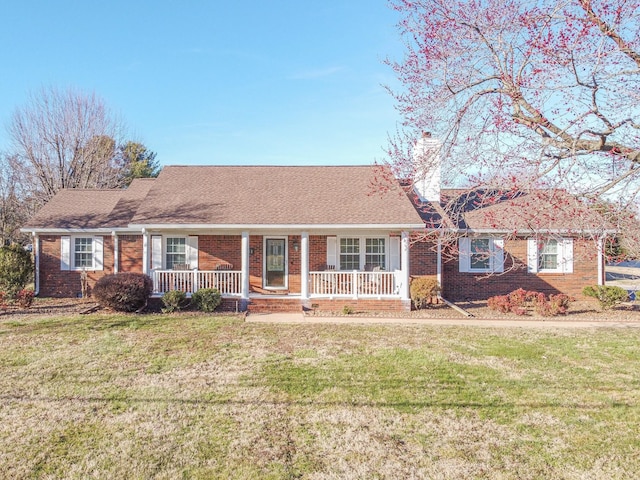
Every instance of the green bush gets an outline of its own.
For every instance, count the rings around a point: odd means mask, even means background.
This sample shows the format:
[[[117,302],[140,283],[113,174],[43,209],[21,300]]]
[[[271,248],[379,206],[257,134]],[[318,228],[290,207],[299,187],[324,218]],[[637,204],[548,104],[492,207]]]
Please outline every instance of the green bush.
[[[626,290],[617,286],[587,286],[582,291],[583,295],[593,297],[597,299],[603,309],[609,309],[623,302],[628,300],[629,296]]]
[[[205,288],[197,291],[192,295],[191,302],[198,310],[205,312],[212,312],[222,303],[222,297],[220,292],[214,288]]]
[[[139,310],[147,305],[147,301],[153,290],[153,284],[151,278],[143,274],[128,272],[124,272],[105,276],[98,280],[93,288],[93,295],[101,306],[113,309],[117,311],[131,312]]]
[[[23,290],[27,284],[31,281],[33,273],[33,264],[31,254],[20,245],[15,244],[8,246],[0,247],[0,290],[4,291],[8,298],[14,299],[19,291]]]
[[[162,297],[162,301],[165,307],[162,310],[163,313],[170,313],[181,310],[185,306],[187,305],[187,300],[186,293],[182,291],[176,290],[172,290],[164,293]]]
[[[343,306],[342,313],[345,315],[350,315],[354,313],[354,311],[352,307],[348,305],[344,305],[346,306]]]
[[[411,299],[415,307],[419,309],[423,308],[432,303],[434,298],[438,295],[441,289],[436,279],[429,277],[416,277],[411,281],[410,290]]]

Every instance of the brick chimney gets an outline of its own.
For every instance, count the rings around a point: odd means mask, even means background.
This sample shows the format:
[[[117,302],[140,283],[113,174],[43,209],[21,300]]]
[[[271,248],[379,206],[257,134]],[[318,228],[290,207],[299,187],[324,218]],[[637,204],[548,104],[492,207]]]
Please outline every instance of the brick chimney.
[[[441,151],[442,145],[440,141],[432,137],[431,132],[423,132],[421,137],[417,141],[413,151],[414,179],[414,189],[422,201],[440,202],[441,176]]]

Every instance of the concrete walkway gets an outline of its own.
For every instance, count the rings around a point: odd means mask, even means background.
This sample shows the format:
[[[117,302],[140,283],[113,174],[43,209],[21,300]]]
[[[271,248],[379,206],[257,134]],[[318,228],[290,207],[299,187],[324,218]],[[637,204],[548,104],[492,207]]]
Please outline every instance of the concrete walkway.
[[[296,324],[339,324],[360,325],[385,324],[440,326],[456,326],[541,328],[640,328],[640,321],[603,321],[540,320],[489,319],[473,318],[433,318],[371,317],[348,316],[340,317],[306,316],[301,313],[273,313],[269,314],[250,314],[246,316],[246,322],[253,323]]]

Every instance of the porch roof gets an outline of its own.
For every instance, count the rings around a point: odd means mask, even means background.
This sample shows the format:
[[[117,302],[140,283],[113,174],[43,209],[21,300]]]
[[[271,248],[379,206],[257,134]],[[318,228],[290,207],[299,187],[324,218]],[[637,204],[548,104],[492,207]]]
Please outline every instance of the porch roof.
[[[131,220],[133,226],[183,225],[228,226],[256,225],[285,227],[289,225],[322,226],[330,225],[351,226],[395,226],[401,228],[418,228],[424,224],[399,184],[392,185],[386,192],[375,191],[376,166],[166,166]]]

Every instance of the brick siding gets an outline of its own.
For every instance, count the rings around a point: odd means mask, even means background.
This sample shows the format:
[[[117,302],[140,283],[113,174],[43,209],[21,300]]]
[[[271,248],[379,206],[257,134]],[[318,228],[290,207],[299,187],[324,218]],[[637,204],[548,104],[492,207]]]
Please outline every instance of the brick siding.
[[[142,273],[143,269],[142,253],[143,247],[143,239],[142,235],[123,235],[118,237],[119,249],[119,259],[118,272],[125,272]]]
[[[49,235],[44,235],[39,237],[40,245],[40,288],[39,295],[43,297],[77,297],[81,295],[80,271],[71,270],[67,271],[61,270],[61,236]],[[103,259],[103,270],[87,271],[89,287],[92,288],[96,281],[106,275],[113,273],[113,238],[109,235],[103,235],[104,254]]]
[[[579,298],[584,286],[598,284],[598,266],[595,257],[595,247],[592,241],[581,239],[574,239],[573,248],[574,252],[573,267],[573,273],[569,274],[555,273],[541,273],[535,274],[527,272],[527,239],[517,239],[505,241],[505,273],[489,275],[485,274],[459,273],[459,263],[458,259],[443,262],[443,297],[450,301],[485,300],[491,296],[507,294],[516,289],[521,288],[547,293],[565,293]]]

